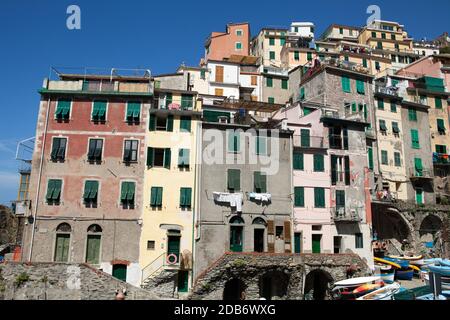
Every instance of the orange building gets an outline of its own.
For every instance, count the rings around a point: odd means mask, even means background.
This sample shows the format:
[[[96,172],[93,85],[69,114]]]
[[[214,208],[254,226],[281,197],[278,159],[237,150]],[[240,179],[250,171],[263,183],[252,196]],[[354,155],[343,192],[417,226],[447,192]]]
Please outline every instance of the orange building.
[[[233,55],[240,55],[247,56],[249,55],[250,33],[250,25],[246,22],[244,23],[229,23],[226,27],[226,32],[212,32],[205,42],[205,57],[206,61],[211,60],[216,60],[220,61]]]

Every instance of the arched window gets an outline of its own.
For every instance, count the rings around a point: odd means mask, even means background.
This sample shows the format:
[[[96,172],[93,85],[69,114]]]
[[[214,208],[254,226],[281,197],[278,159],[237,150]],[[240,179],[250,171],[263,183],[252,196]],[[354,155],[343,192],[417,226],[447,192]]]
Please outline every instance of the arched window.
[[[98,224],[94,224],[89,226],[87,230],[88,234],[87,236],[86,251],[86,263],[97,265],[100,263],[100,259],[101,237],[102,229]]]
[[[67,223],[62,223],[57,226],[56,231],[56,238],[54,254],[54,262],[69,262],[70,240],[71,226]]]
[[[264,225],[264,226],[266,225],[266,221],[263,219],[259,217],[258,217],[254,219],[252,223],[252,224],[257,225]]]
[[[242,218],[238,216],[235,216],[230,219],[230,224],[243,224],[245,223],[243,219]]]

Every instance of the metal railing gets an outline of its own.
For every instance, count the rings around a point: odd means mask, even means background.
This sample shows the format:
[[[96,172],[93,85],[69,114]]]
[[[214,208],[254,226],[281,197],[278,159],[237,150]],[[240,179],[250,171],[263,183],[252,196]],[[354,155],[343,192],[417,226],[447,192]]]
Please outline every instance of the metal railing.
[[[432,178],[434,175],[434,173],[432,169],[428,168],[424,168],[420,170],[419,170],[415,168],[410,168],[409,172],[410,178]]]
[[[391,203],[396,202],[398,198],[398,194],[396,192],[392,192],[387,190],[383,191],[377,191],[372,193],[371,196],[373,201],[384,202]]]
[[[192,111],[194,108],[194,102],[192,99],[188,100],[180,99],[175,99],[157,98],[159,99],[154,99],[152,107],[152,109],[167,110],[177,110]]]
[[[336,222],[358,222],[362,221],[362,219],[359,214],[360,208],[355,208],[337,207],[333,207],[335,208],[331,208],[332,215],[332,219]]]
[[[164,252],[161,254],[149,264],[141,270],[141,284],[145,282],[144,281],[148,279],[154,275],[160,270],[164,268],[165,269],[179,269],[181,264],[181,254],[178,254],[177,257],[176,261],[173,263],[169,263],[168,258],[170,254],[168,256],[167,252]]]
[[[394,86],[386,87],[379,86],[375,86],[375,92],[378,93],[394,96],[398,96],[398,88]]]
[[[433,163],[436,164],[450,164],[450,158],[448,154],[441,154],[433,153]]]

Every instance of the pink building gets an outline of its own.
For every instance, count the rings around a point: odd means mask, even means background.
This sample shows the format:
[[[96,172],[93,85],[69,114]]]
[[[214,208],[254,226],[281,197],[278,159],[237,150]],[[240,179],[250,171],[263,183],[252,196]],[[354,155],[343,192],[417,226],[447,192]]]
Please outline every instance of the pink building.
[[[205,42],[205,57],[206,61],[211,60],[216,60],[220,61],[233,55],[240,55],[247,56],[249,55],[250,33],[250,28],[249,24],[245,22],[246,23],[231,23],[227,24],[225,32],[212,32]]]

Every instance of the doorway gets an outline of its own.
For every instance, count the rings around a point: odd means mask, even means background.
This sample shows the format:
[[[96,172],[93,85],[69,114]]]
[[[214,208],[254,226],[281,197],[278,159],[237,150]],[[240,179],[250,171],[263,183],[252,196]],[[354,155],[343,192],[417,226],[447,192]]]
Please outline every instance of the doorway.
[[[232,279],[227,282],[226,282],[223,293],[223,300],[245,300],[245,291],[246,287],[243,281],[239,279]]]
[[[180,243],[180,236],[168,236],[168,240],[167,255],[169,263],[170,264],[177,264],[179,263]],[[168,257],[172,255],[176,255],[176,259],[170,258]]]
[[[301,233],[294,233],[294,247],[295,253],[301,253]]]
[[[254,229],[254,252],[264,252],[264,229]]]
[[[243,250],[243,244],[242,240],[243,232],[243,227],[241,226],[230,226],[230,250],[233,252],[242,252]]]
[[[312,253],[321,253],[321,241],[322,235],[318,234],[313,234],[312,237]]]
[[[341,247],[342,237],[340,236],[334,236],[333,242],[334,246],[334,254],[338,254],[341,253]]]

